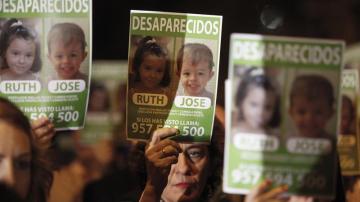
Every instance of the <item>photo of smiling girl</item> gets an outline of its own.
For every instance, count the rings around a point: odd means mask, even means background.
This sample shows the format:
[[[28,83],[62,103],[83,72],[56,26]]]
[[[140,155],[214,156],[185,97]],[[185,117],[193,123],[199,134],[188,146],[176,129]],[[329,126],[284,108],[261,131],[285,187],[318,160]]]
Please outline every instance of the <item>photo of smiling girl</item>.
[[[134,74],[133,84],[133,88],[129,89],[131,94],[136,93],[167,94],[169,94],[170,74],[170,63],[166,49],[160,46],[153,37],[147,36],[140,40],[137,50],[135,52],[132,66]]]
[[[243,133],[268,134],[266,135],[274,134],[280,123],[280,98],[274,82],[264,72],[262,68],[251,68],[246,70],[241,81],[236,91],[235,100],[235,104],[237,108],[236,115],[237,119],[235,123],[236,127],[232,129],[234,133]]]
[[[0,79],[1,81],[8,80],[39,80],[37,73],[41,70],[40,48],[37,39],[36,33],[28,27],[24,26],[21,20],[15,19],[10,19],[5,23],[0,36],[0,50],[1,64]]]

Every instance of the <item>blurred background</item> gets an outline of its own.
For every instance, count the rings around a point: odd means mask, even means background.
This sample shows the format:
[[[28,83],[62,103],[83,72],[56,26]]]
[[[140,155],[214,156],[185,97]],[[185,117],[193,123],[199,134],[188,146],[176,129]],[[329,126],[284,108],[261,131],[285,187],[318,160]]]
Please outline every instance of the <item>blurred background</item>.
[[[228,63],[229,41],[230,34],[234,32],[249,33],[311,37],[331,39],[341,39],[345,40],[348,47],[354,45],[360,41],[360,0],[247,0],[228,0],[224,1],[208,0],[199,0],[195,1],[187,0],[147,0],[125,1],[107,1],[93,0],[93,59],[112,60],[126,60],[128,55],[128,47],[129,17],[131,9],[176,12],[223,15],[223,22],[220,64],[219,87],[219,94],[218,103],[223,105],[223,82],[227,75]]]

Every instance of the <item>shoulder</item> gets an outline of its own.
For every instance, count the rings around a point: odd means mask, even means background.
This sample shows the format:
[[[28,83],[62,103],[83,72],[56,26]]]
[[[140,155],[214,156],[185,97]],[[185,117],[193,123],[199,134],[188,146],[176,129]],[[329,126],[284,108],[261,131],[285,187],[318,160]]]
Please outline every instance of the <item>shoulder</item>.
[[[31,73],[30,75],[29,73],[26,80],[40,80],[40,79],[39,75],[35,73]]]
[[[279,128],[270,128],[266,129],[266,131],[267,135],[277,136],[281,135],[279,134],[281,133]]]
[[[128,94],[131,95],[132,95],[136,93],[141,93],[142,92],[141,89],[140,89],[135,86],[134,86],[130,88],[129,87]]]
[[[176,92],[176,96],[184,96],[185,95],[183,90],[179,90]]]
[[[238,126],[231,128],[231,133],[234,134],[245,132],[242,127]]]
[[[206,97],[212,100],[213,100],[214,94],[206,90],[204,90],[204,91],[201,95],[201,97]]]
[[[7,80],[11,80],[9,77],[9,69],[8,68],[1,70],[0,75],[1,82],[2,81]]]
[[[49,75],[46,79],[47,79],[47,82],[49,82],[53,80],[58,80],[59,79],[57,75],[58,74],[53,74]]]
[[[87,81],[88,77],[87,75],[81,72],[78,72],[75,77],[75,79],[81,79]]]
[[[173,92],[172,89],[168,87],[165,87],[161,89],[162,92],[160,93],[167,95],[167,96],[171,96],[175,94],[174,90]]]

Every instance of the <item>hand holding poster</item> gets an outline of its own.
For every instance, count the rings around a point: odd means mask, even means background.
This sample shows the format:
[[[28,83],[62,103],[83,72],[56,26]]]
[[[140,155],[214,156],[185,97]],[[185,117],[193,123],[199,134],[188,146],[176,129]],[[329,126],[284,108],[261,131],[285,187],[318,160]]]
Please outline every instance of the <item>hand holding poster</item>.
[[[33,0],[28,1],[21,0],[11,1],[3,0],[0,5],[0,21],[2,28],[0,38],[1,67],[0,76],[0,96],[7,98],[19,106],[24,113],[32,120],[45,116],[49,117],[57,130],[74,129],[83,127],[87,103],[88,87],[91,69],[90,65],[91,51],[91,26],[90,21],[91,1],[85,0],[79,4],[74,1],[56,2]]]
[[[128,101],[127,106],[127,133],[129,138],[148,140],[152,132],[158,128],[167,127],[177,127],[181,133],[176,139],[185,141],[209,142],[211,137],[215,106],[219,59],[222,17],[218,16],[142,11],[131,11],[129,57]]]
[[[230,193],[247,193],[265,179],[271,180],[274,186],[287,185],[289,194],[332,198],[335,189],[336,149],[337,116],[340,75],[342,64],[343,42],[341,41],[239,34],[232,34],[230,48],[229,87],[225,92],[229,92],[227,104],[227,115],[224,176],[224,191]]]

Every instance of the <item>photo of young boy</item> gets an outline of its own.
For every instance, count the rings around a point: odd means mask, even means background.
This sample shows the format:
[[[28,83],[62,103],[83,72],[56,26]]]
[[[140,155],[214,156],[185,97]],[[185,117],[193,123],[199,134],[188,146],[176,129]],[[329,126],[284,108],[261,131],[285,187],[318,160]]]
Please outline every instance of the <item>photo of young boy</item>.
[[[209,98],[213,101],[214,94],[206,89],[208,83],[214,75],[214,69],[213,71],[214,63],[213,56],[212,52],[209,47],[203,44],[197,43],[187,43],[182,46],[178,52],[177,59],[177,74],[180,78],[180,85],[184,88],[177,92],[177,95],[184,96],[190,96],[205,97]]]
[[[288,112],[292,121],[294,124],[297,131],[296,136],[312,138],[321,138],[332,139],[334,135],[325,130],[327,125],[334,113],[334,109],[335,95],[333,86],[329,80],[323,76],[313,74],[309,75],[305,74],[296,76],[291,85],[289,105]]]
[[[48,58],[51,63],[55,69],[56,74],[51,76],[48,80],[72,80],[79,79],[87,81],[87,75],[81,72],[80,69],[81,65],[87,56],[87,51],[85,50],[87,45],[84,32],[82,28],[78,25],[74,23],[57,23],[51,27],[47,37],[48,51]]]

